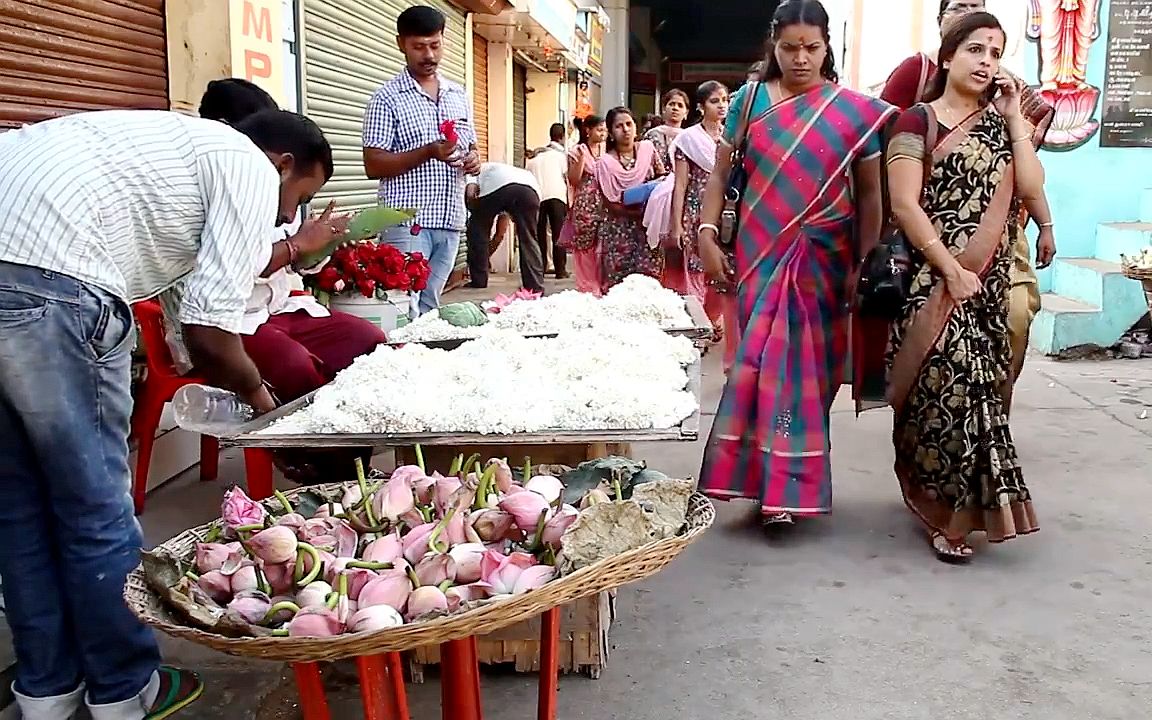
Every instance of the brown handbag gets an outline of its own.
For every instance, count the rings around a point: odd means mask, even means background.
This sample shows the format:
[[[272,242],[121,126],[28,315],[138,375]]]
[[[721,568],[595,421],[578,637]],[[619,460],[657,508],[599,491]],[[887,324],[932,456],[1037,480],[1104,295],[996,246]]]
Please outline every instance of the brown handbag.
[[[744,163],[748,141],[747,135],[752,111],[762,83],[758,81],[749,82],[750,91],[748,100],[743,109],[734,139],[730,171],[725,188],[724,207],[721,214],[720,225],[717,241],[722,248],[729,249],[733,248],[739,227],[739,215],[744,193],[749,179]]]

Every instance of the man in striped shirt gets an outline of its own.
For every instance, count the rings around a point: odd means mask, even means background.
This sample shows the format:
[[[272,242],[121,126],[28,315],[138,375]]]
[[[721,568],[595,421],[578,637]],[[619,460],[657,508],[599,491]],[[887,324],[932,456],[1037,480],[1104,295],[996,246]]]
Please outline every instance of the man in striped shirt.
[[[319,129],[304,117],[276,110],[258,114],[233,128],[218,122],[155,111],[110,111],[72,115],[0,135],[0,570],[17,659],[15,693],[25,719],[65,720],[85,702],[94,720],[136,720],[165,717],[199,697],[202,688],[195,674],[162,666],[153,632],[138,622],[120,598],[125,576],[136,566],[142,539],[129,492],[128,440],[131,411],[130,360],[134,334],[130,303],[154,296],[184,278],[186,291],[180,317],[189,354],[211,383],[233,390],[263,413],[275,405],[237,336],[254,279],[270,263],[270,254],[294,256],[328,244],[333,230],[312,222],[288,246],[272,247],[267,239],[272,225],[289,221],[332,174],[331,149]]]
[[[445,16],[435,8],[418,5],[407,9],[397,18],[398,44],[406,59],[406,69],[376,92],[365,110],[363,133],[363,156],[367,177],[379,180],[379,200],[390,207],[417,209],[416,222],[384,232],[383,240],[405,252],[421,252],[429,259],[431,274],[427,289],[419,293],[421,314],[439,307],[440,297],[455,264],[461,233],[465,229],[464,176],[480,172],[470,103],[464,87],[441,76],[438,71],[443,51]],[[446,138],[441,129],[446,120],[452,122],[457,139]]]

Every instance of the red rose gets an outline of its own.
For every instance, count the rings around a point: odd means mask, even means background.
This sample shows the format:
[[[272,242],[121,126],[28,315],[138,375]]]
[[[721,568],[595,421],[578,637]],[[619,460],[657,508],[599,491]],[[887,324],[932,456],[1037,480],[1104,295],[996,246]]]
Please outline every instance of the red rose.
[[[340,280],[340,272],[329,264],[316,276],[316,283],[320,289],[331,292],[334,288],[336,282]]]
[[[357,283],[357,287],[360,293],[364,296],[370,298],[375,295],[376,288],[376,284],[373,280],[365,279]]]
[[[454,120],[449,119],[443,121],[440,126],[440,132],[448,143],[455,144],[459,142],[459,136],[456,130],[456,124]]]
[[[419,224],[413,223],[410,229],[410,234],[413,236],[419,236],[423,230]]]

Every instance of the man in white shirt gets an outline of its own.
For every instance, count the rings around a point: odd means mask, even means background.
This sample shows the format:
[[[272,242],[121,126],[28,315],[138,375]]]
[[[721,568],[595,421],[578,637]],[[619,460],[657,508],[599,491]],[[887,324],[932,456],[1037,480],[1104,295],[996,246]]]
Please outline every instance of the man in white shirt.
[[[557,123],[550,127],[550,143],[527,162],[527,168],[536,178],[540,191],[540,209],[537,236],[544,265],[548,267],[549,226],[551,230],[552,267],[558,280],[569,277],[566,267],[566,251],[559,246],[560,235],[567,215],[569,186],[567,181],[568,157],[564,144],[564,125]]]
[[[63,720],[85,702],[94,720],[143,720],[171,715],[198,698],[203,687],[194,673],[161,666],[155,637],[124,604],[121,594],[126,575],[137,565],[142,539],[130,495],[128,440],[131,411],[130,366],[134,334],[130,303],[152,297],[186,276],[186,292],[180,316],[189,353],[211,383],[233,390],[262,413],[275,406],[238,337],[254,277],[270,263],[270,254],[300,255],[326,246],[334,237],[331,227],[311,222],[287,244],[269,245],[267,233],[274,224],[287,222],[332,174],[331,148],[316,124],[296,114],[276,111],[256,114],[234,129],[222,123],[158,111],[110,111],[79,114],[35,124],[0,135],[0,569],[17,661],[14,692],[26,720]]]
[[[540,210],[540,189],[533,174],[527,170],[500,163],[483,163],[478,176],[469,178],[465,193],[466,202],[471,213],[467,223],[468,263],[470,278],[469,286],[475,288],[487,288],[489,262],[488,243],[493,223],[498,215],[505,214],[510,217],[515,227],[519,251],[522,285],[526,289],[538,292],[544,292],[544,266],[540,245],[535,236]]]

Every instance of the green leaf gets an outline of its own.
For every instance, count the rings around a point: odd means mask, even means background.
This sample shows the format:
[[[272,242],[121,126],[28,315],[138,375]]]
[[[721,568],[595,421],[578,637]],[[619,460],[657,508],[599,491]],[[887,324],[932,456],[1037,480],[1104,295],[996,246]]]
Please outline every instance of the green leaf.
[[[311,490],[296,494],[294,500],[296,507],[296,512],[308,519],[313,517],[319,508],[328,504],[330,500],[317,492]]]
[[[627,499],[631,497],[633,487],[637,484],[667,477],[656,471],[648,470],[644,462],[618,456],[609,456],[604,458],[588,461],[560,477],[565,489],[563,498],[565,503],[576,505],[588,492],[599,487],[611,493],[615,479],[620,482],[622,498],[616,499]]]
[[[320,251],[300,257],[299,266],[309,268],[314,267],[333,253],[343,244],[364,240],[377,236],[386,229],[408,221],[414,218],[416,214],[415,210],[400,210],[382,206],[359,210],[350,220],[346,232]]]

